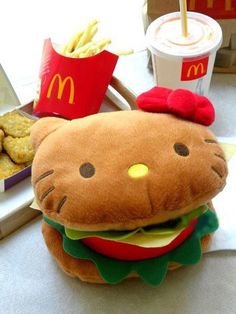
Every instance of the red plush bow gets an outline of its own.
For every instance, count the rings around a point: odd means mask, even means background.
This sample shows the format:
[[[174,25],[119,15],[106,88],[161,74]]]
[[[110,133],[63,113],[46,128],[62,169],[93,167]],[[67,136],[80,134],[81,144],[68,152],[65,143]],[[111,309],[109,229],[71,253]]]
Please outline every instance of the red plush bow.
[[[171,113],[188,120],[208,126],[214,122],[215,117],[215,113],[214,108],[212,104],[206,97],[195,94],[188,90],[183,89],[179,89],[173,90],[167,88],[161,87],[155,87],[150,90],[138,96],[136,100],[137,104],[139,108],[145,111],[153,112],[166,113]]]

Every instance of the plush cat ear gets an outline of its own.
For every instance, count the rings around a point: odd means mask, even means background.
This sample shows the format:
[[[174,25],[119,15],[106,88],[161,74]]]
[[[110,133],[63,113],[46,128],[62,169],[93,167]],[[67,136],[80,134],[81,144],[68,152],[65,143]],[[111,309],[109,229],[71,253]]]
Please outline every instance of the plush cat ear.
[[[68,120],[62,119],[63,118],[49,117],[45,117],[47,118],[42,118],[40,119],[31,127],[30,138],[33,149],[36,151],[42,141],[51,133],[57,129],[68,123]]]

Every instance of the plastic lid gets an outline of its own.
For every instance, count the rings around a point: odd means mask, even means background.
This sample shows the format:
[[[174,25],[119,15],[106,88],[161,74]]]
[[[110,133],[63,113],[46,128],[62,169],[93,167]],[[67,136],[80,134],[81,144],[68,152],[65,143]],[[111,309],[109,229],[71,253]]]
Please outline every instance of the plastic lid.
[[[220,25],[213,19],[205,15],[194,12],[187,12],[188,20],[188,36],[184,37],[182,34],[180,12],[175,12],[160,17],[151,23],[148,28],[146,35],[147,46],[153,54],[169,57],[193,57],[206,54],[210,54],[212,51],[216,51],[220,46],[222,41],[222,31]]]

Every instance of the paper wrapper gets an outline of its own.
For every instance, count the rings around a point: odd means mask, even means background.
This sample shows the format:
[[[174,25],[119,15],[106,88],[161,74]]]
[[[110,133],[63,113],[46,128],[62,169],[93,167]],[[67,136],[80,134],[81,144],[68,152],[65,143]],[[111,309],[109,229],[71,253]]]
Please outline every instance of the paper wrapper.
[[[84,58],[72,58],[61,55],[55,50],[50,39],[46,39],[44,45],[39,77],[40,81],[39,88],[39,99],[34,109],[34,114],[38,116],[44,116],[55,115],[70,119],[78,118],[97,113],[99,111],[118,59],[118,56],[105,50],[93,56]]]

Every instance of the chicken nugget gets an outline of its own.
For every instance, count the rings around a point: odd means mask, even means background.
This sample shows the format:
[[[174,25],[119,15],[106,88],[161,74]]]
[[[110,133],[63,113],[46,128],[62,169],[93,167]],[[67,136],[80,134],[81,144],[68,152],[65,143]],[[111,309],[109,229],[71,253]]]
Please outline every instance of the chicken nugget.
[[[2,128],[6,134],[15,137],[24,137],[30,134],[30,127],[36,122],[27,117],[22,115],[18,112],[16,111],[12,111],[14,112],[9,112],[0,117],[0,128]]]
[[[2,129],[0,129],[0,153],[2,150],[2,145],[4,137],[4,133]]]
[[[16,164],[12,161],[8,155],[4,153],[0,153],[0,179],[3,179],[13,175],[14,174],[22,170],[25,166],[21,164]]]
[[[33,160],[34,154],[33,148],[30,142],[29,136],[24,137],[20,138],[15,138],[11,136],[8,136],[4,138],[3,143],[3,147],[12,160],[17,163],[27,163]]]

